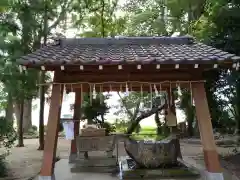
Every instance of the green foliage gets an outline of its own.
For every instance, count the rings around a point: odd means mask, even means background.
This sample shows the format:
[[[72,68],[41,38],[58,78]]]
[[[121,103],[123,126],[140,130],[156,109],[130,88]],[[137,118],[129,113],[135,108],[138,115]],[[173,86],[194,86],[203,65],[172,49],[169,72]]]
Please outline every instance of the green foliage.
[[[240,19],[239,11],[240,9],[238,1],[233,1],[221,0],[217,1],[211,0],[206,0],[206,5],[205,12],[194,25],[194,33],[196,37],[208,44],[226,51],[239,55],[240,49],[240,37],[239,33],[240,29],[239,23]],[[232,70],[221,70],[217,71],[215,70],[206,73],[205,76],[207,80],[206,85],[205,83],[207,94],[208,100],[214,127],[225,131],[231,132],[233,127],[235,126],[237,132],[240,133],[240,106],[239,97],[240,77],[239,72]]]
[[[128,12],[129,21],[128,32],[131,35],[142,35],[146,36],[159,35],[171,35],[176,32],[183,34],[191,34],[195,36],[200,40],[208,44],[232,53],[239,54],[240,50],[240,35],[239,33],[240,29],[239,22],[240,18],[239,11],[239,1],[215,0],[167,0],[169,1],[149,0],[145,1],[139,0],[135,0],[126,4],[125,12]],[[213,123],[213,127],[222,131],[232,132],[234,128],[240,129],[240,120],[239,116],[240,112],[239,91],[239,72],[230,70],[225,70],[218,72],[213,71],[205,72],[207,96]],[[184,110],[187,115],[187,121],[191,124],[194,116],[193,111],[194,107],[188,104],[189,101],[187,102],[183,102]],[[186,93],[184,99],[188,99],[187,94]]]
[[[25,134],[32,136],[34,136],[38,135],[38,130],[37,126],[33,125],[32,127],[28,129],[28,130]]]
[[[107,122],[104,122],[102,126],[103,129],[104,127],[106,131],[106,135],[110,135],[108,134],[112,133],[116,132],[116,126],[111,124]]]
[[[34,131],[37,131],[38,130],[37,126],[33,125],[32,125],[31,129]]]
[[[195,120],[196,122],[195,113],[195,105],[194,107],[193,102],[192,95],[189,89],[183,89],[181,90],[180,101],[179,108],[183,110],[184,111],[186,116],[186,120],[188,124],[188,134],[189,136],[193,136],[194,135],[193,124]]]
[[[117,109],[121,109],[114,114],[120,115],[118,114],[127,114],[129,123],[129,126],[127,130],[127,133],[131,133],[134,131],[138,133],[139,132],[141,128],[139,124],[139,122],[152,114],[147,114],[154,108],[162,104],[162,100],[165,98],[164,94],[157,95],[157,97],[154,93],[138,92],[131,92],[127,95],[122,96],[119,92],[118,94],[120,98],[120,107]]]
[[[7,148],[7,149],[12,147],[14,144],[15,139],[16,141],[17,135],[13,127],[12,122],[7,121],[5,117],[0,117],[0,148],[2,147]]]
[[[51,1],[47,0],[43,2],[39,1],[15,1],[9,0],[3,2],[5,8],[7,3],[7,10],[1,14],[0,23],[0,37],[1,41],[0,48],[0,64],[2,68],[0,68],[1,75],[1,81],[4,85],[4,92],[12,94],[14,100],[19,101],[23,98],[30,99],[35,98],[38,94],[38,86],[37,88],[38,78],[39,74],[37,70],[27,70],[25,74],[20,72],[16,63],[16,59],[23,55],[24,55],[33,51],[40,47],[43,39],[47,39],[47,36],[51,35],[51,30],[57,26],[64,18],[66,13],[71,9],[70,7],[71,1],[65,0],[55,1]]]
[[[95,99],[92,99],[89,94],[85,94],[84,97],[82,108],[82,111],[81,109],[84,118],[82,119],[87,119],[89,124],[91,124],[93,123],[102,125],[104,122],[104,116],[108,111],[109,108],[106,103],[105,100],[109,98],[109,95],[105,96],[102,94],[98,94]]]
[[[126,28],[126,17],[124,16],[119,16],[116,11],[119,11],[119,7],[118,0],[106,1],[108,0],[93,0],[89,1],[83,1],[80,5],[78,1],[76,1],[76,5],[74,2],[74,11],[77,12],[72,15],[72,19],[74,20],[73,26],[76,28],[80,28],[84,31],[78,35],[85,37],[113,37],[117,35],[123,35]]]
[[[116,128],[116,132],[118,132],[125,133],[127,129],[127,128],[129,125],[129,121],[127,121],[123,119],[116,119],[114,124]]]
[[[155,95],[153,92],[152,96],[150,93],[142,92],[144,93],[138,92],[129,92],[129,94],[127,95],[123,95],[119,94],[120,100],[119,99],[120,107],[117,108],[120,109],[116,114],[117,115],[123,114],[127,114],[128,117],[130,121],[135,120],[135,119],[140,112],[149,109],[151,109],[153,105],[152,102],[153,102],[152,99],[153,99]]]
[[[72,1],[66,0],[50,1],[52,0],[34,1],[25,0],[21,1],[11,0],[3,0],[0,4],[0,13],[1,11],[0,20],[0,73],[1,75],[0,80],[3,86],[0,96],[0,104],[1,110],[6,110],[6,105],[9,100],[9,95],[14,104],[18,105],[26,99],[32,100],[38,96],[38,88],[37,83],[39,83],[39,70],[28,69],[23,73],[20,71],[16,63],[16,59],[33,51],[41,47],[42,44],[46,45],[49,41],[57,35],[52,35],[52,31],[61,26],[63,21],[66,17],[67,12],[71,12],[72,6],[71,7]],[[22,124],[22,117],[17,116],[17,120]],[[45,83],[44,78],[41,78],[40,83]],[[33,130],[29,131],[30,135],[36,132]],[[49,79],[46,74],[45,80]],[[46,86],[45,91],[47,92],[48,88]]]
[[[38,88],[36,85],[38,82],[39,72],[35,70],[27,70],[25,74],[20,72],[16,63],[16,59],[21,56],[33,51],[40,47],[42,43],[46,44],[52,38],[58,36],[58,34],[52,34],[56,28],[60,29],[63,34],[67,28],[73,27],[79,30],[78,34],[82,37],[112,37],[121,35],[134,36],[148,36],[173,35],[174,33],[185,34],[191,34],[195,36],[200,40],[215,47],[240,55],[240,28],[239,24],[240,18],[239,12],[240,8],[238,1],[234,0],[133,0],[126,2],[122,8],[119,0],[84,0],[34,1],[27,1],[1,0],[0,7],[0,71],[1,77],[0,108],[4,111],[8,102],[7,97],[10,93],[15,101],[19,101],[24,98],[31,99],[38,96]],[[232,132],[235,127],[240,134],[240,82],[239,72],[230,70],[214,71],[206,72],[205,77],[206,81],[205,85],[213,124],[214,128],[221,129],[224,131]],[[143,110],[151,108],[151,97],[146,94],[143,95],[144,99],[144,104],[140,103],[140,93],[130,93],[129,97],[122,97],[121,111],[117,114],[127,113],[130,120],[134,120],[141,111],[143,105]],[[104,121],[104,116],[108,109],[105,104],[98,103],[100,99],[94,100],[91,106],[89,97],[85,96],[84,106],[83,110],[86,118],[92,121],[100,123]],[[182,104],[182,109],[186,111],[188,122],[191,123],[194,115],[193,107],[189,104],[189,92],[183,95]],[[71,18],[70,24],[66,21]],[[118,124],[121,126],[126,122]]]
[[[158,36],[165,35],[163,36],[171,35],[177,31],[181,34],[191,33],[191,23],[196,22],[201,15],[204,9],[205,4],[205,0],[148,0],[144,1],[140,0],[133,0],[127,4],[125,10],[129,12],[129,22],[128,33],[132,35],[149,36]]]

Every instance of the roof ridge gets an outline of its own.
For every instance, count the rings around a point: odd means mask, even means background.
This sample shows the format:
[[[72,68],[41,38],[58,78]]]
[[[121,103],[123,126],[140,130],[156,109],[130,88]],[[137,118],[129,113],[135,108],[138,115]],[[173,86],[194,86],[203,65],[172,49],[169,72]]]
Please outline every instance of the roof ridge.
[[[137,45],[146,44],[193,44],[194,42],[194,38],[190,36],[168,37],[170,36],[157,36],[153,37],[114,37],[100,38],[96,37],[86,38],[63,38],[59,39],[60,45],[63,46],[67,46],[81,45],[85,44],[86,45],[98,45],[121,44],[139,44]]]

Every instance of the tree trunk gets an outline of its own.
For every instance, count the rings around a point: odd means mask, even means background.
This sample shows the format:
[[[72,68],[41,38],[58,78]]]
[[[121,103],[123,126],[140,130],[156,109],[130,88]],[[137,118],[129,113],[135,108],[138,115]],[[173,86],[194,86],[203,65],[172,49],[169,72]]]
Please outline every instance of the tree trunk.
[[[28,132],[28,131],[32,126],[32,117],[31,119],[32,113],[32,99],[28,100],[25,100],[24,102],[23,121],[23,131],[24,133]]]
[[[127,134],[132,134],[140,122],[142,120],[156,113],[157,112],[162,110],[165,106],[165,104],[162,105],[157,107],[152,108],[150,111],[144,112],[133,121],[131,123],[127,130]]]
[[[240,136],[240,117],[235,120],[237,121],[236,124],[237,125],[236,128],[235,134]]]
[[[195,121],[196,123],[194,128],[195,132],[194,130],[194,136],[199,137],[200,137],[200,133],[197,119],[195,117]]]
[[[161,124],[158,112],[156,112],[155,115],[155,122],[157,126],[157,133],[156,131],[157,135],[161,135],[162,131],[161,130]]]
[[[188,121],[188,129],[187,127],[188,131],[188,136],[191,137],[194,135],[193,130],[193,126],[192,128],[193,124],[192,121]]]
[[[13,116],[14,112],[13,103],[12,94],[10,93],[8,93],[8,98],[6,110],[6,117],[7,121],[11,122],[12,124],[13,122]]]
[[[21,106],[18,102],[14,102],[14,112],[16,120],[17,126],[18,127],[20,123],[19,124],[20,120],[20,115],[21,107],[19,106]]]
[[[104,114],[99,115],[101,116],[101,122],[103,125],[105,121],[104,117]]]
[[[193,106],[192,105],[188,105],[187,109],[186,107],[186,113],[185,111],[186,115],[188,124],[187,130],[188,132],[188,136],[191,137],[194,135],[193,123],[195,115],[195,110]]]
[[[23,140],[23,122],[24,106],[24,99],[22,99],[20,105],[20,111],[19,118],[18,133],[18,143],[17,147],[24,147]]]
[[[138,124],[135,129],[135,133],[139,134],[140,130],[141,132],[141,128],[140,124]]]
[[[45,99],[45,90],[44,86],[40,86],[39,90],[40,92],[40,102],[39,123],[39,146],[38,150],[43,150],[44,148],[44,115]],[[40,74],[40,83],[44,83],[45,76],[45,72],[42,71]]]
[[[32,125],[31,118],[32,104],[32,100],[26,100],[28,101],[24,101],[24,105],[22,106],[24,106],[21,110],[21,104],[20,104],[17,102],[15,102],[14,107],[14,112],[16,117],[17,125],[18,126],[20,125],[20,121],[22,121],[22,126],[21,124],[23,131],[23,132],[27,132],[27,131]],[[21,118],[21,111],[23,108],[23,115]],[[27,109],[24,109],[25,108]]]
[[[181,158],[182,160],[182,156],[180,143],[179,138],[175,138],[174,141],[175,146],[176,150],[176,157]]]
[[[45,99],[45,88],[44,86],[40,86],[39,89],[40,102],[39,117],[39,146],[38,150],[44,150],[44,117]],[[45,47],[47,45],[48,29],[49,28],[48,21],[48,8],[47,3],[45,3],[44,16],[44,20],[43,37],[43,43]],[[39,78],[40,84],[44,84],[45,82],[45,73],[46,72],[42,71],[40,73],[40,80]]]
[[[235,97],[237,102],[236,103],[235,110],[236,108],[235,112],[236,110],[236,116],[235,118],[237,126],[236,128],[237,130],[237,134],[240,135],[240,79],[236,84],[236,97]]]
[[[164,128],[163,133],[166,137],[169,133],[170,131],[170,130],[168,126],[167,125],[167,120],[165,115],[164,119],[164,123],[163,128],[164,126],[163,130]]]

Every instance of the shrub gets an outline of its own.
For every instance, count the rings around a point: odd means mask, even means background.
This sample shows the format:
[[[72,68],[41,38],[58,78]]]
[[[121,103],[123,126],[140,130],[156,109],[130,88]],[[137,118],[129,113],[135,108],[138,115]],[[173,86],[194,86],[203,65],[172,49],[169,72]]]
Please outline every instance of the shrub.
[[[33,136],[31,135],[37,135],[38,134],[38,130],[37,132],[38,128],[36,126],[32,126],[32,127],[28,129],[28,130],[25,134]]]
[[[5,156],[8,155],[9,151],[9,147],[10,149],[14,144],[14,142],[17,138],[17,134],[14,128],[13,127],[13,122],[9,121],[4,117],[0,117],[0,148],[6,148],[7,152],[1,155],[0,156],[0,177],[6,177],[7,175],[7,165],[5,161]]]
[[[31,129],[34,131],[38,131],[38,130],[37,126],[33,125],[32,125]]]
[[[0,178],[8,176],[7,175],[7,165],[5,161],[5,156],[4,155],[0,155]]]
[[[105,128],[106,131],[106,135],[108,135],[113,132],[116,132],[116,127],[115,126],[110,124],[111,123],[105,122],[104,121],[103,128]]]
[[[116,122],[114,123],[116,128],[116,132],[126,132],[127,129],[130,123],[130,122],[127,121],[123,119],[116,119]]]
[[[13,127],[13,122],[8,121],[5,117],[0,117],[0,148],[3,147],[7,148],[7,149],[12,147],[14,144],[14,142],[17,138],[17,134],[14,128]]]

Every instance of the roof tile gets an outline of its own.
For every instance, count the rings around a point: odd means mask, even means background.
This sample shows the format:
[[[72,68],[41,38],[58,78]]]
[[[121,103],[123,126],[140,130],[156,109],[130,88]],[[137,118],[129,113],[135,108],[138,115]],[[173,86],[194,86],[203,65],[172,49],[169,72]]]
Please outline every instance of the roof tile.
[[[29,65],[33,64],[38,65],[46,64],[44,65],[61,64],[74,64],[78,65],[85,64],[94,64],[117,63],[157,63],[196,63],[200,64],[212,61],[222,61],[227,60],[238,61],[240,57],[234,55],[220,50],[204,44],[195,42],[193,38],[189,37],[130,37],[128,38],[90,38],[68,39],[62,39],[56,44],[43,47],[28,55],[22,57],[17,61],[23,65],[27,64]]]

